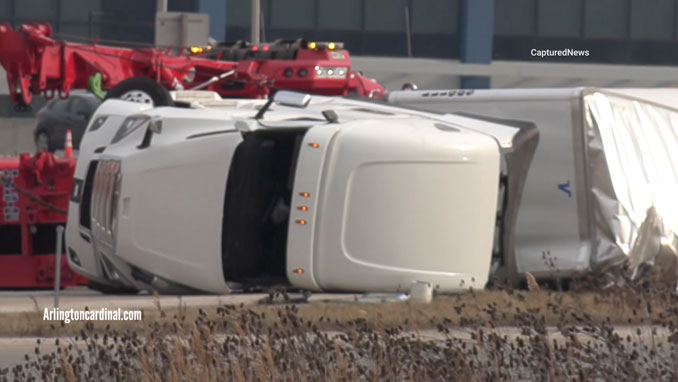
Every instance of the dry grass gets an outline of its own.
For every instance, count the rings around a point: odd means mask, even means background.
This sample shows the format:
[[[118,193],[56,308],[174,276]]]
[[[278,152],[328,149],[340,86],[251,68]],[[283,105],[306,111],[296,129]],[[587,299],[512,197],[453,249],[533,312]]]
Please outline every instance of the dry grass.
[[[532,380],[678,380],[678,297],[674,291],[651,288],[645,285],[632,285],[603,292],[496,291],[477,291],[455,296],[439,296],[430,304],[397,303],[379,304],[318,303],[299,306],[291,305],[223,306],[211,311],[184,308],[147,312],[143,322],[129,327],[117,327],[110,323],[71,324],[55,329],[72,334],[54,352],[43,355],[38,347],[23,365],[1,371],[4,380],[131,381],[254,381],[441,380],[477,381]],[[622,337],[614,330],[614,324],[657,325],[650,328],[651,334]],[[520,328],[520,334],[510,337],[495,327],[510,325]],[[439,336],[433,340],[422,337],[418,332],[433,327]],[[550,325],[555,325],[559,340],[555,341]],[[459,336],[459,326],[470,336]],[[656,336],[655,329],[660,328],[665,335]]]
[[[332,317],[331,321],[323,321],[319,324],[322,329],[334,329],[356,319],[364,320],[367,325],[374,325],[378,321],[387,328],[399,327],[406,321],[411,327],[424,328],[431,327],[431,318],[444,319],[456,326],[467,326],[477,321],[492,320],[497,326],[512,326],[521,324],[516,319],[516,313],[531,311],[543,315],[546,325],[555,326],[562,321],[561,311],[573,311],[586,314],[594,320],[609,319],[611,324],[643,324],[660,322],[666,314],[673,297],[670,293],[643,293],[636,288],[615,288],[600,292],[585,291],[575,292],[490,290],[472,291],[463,294],[437,296],[430,304],[403,302],[373,304],[338,302],[320,302],[298,305],[298,317],[308,321],[318,321],[323,317]],[[37,336],[76,335],[89,323],[73,321],[67,325],[43,320],[42,310],[34,312],[8,313],[0,314],[0,336]],[[182,317],[189,321],[197,319],[202,310],[210,320],[220,318],[216,308],[189,308],[177,305],[143,311],[144,322],[116,321],[90,323],[95,331],[101,331],[105,329],[143,331],[147,323],[166,323]],[[264,323],[273,324],[279,305],[256,305],[246,307],[259,314],[264,314]],[[647,312],[647,303],[654,307],[651,312]]]

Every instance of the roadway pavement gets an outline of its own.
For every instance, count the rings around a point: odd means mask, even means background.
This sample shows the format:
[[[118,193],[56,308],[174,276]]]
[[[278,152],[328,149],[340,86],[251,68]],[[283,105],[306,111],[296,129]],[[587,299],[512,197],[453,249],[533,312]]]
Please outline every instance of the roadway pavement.
[[[36,149],[33,140],[33,127],[35,123],[35,118],[0,118],[0,156],[9,156],[24,152],[32,152]]]
[[[225,295],[167,295],[155,296],[145,292],[135,295],[106,295],[85,287],[71,287],[60,291],[59,306],[62,310],[70,309],[83,310],[87,307],[91,310],[104,308],[129,310],[142,309],[156,309],[156,300],[162,308],[171,308],[180,306],[191,307],[203,307],[207,308],[220,306],[226,304],[238,304],[252,305],[269,296],[268,293],[237,293]],[[50,309],[54,307],[54,290],[28,290],[26,291],[0,291],[0,314],[43,312],[45,308]],[[25,354],[33,354],[38,337],[0,337],[0,368],[11,366],[23,362]],[[351,294],[332,294],[321,293],[310,295],[308,302],[334,301],[352,301],[361,295]],[[41,338],[41,354],[53,351],[56,347],[54,337]]]
[[[268,293],[236,293],[224,295],[161,295],[156,297],[146,292],[134,295],[106,295],[85,287],[71,287],[60,291],[59,306],[62,310],[66,309],[83,310],[86,306],[91,310],[104,308],[111,309],[143,309],[156,308],[156,300],[164,308],[169,308],[181,306],[192,307],[215,307],[227,304],[238,305],[242,303],[246,305],[257,304],[261,299],[268,297]],[[0,313],[41,312],[46,308],[54,308],[54,290],[32,290],[30,291],[0,291]],[[310,295],[309,302],[332,301],[351,301],[362,295],[354,294],[337,294],[319,293]]]

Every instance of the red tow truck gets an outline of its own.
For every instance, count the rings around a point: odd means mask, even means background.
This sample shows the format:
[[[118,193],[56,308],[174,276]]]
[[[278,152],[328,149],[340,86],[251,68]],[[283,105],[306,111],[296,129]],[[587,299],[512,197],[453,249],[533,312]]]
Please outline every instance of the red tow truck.
[[[67,209],[75,163],[73,159],[57,159],[51,153],[41,152],[32,155],[25,153],[17,157],[0,158],[0,192],[2,193],[0,221],[0,288],[53,288],[56,262],[54,252],[56,245],[56,227],[65,223]],[[65,255],[62,259],[61,286],[86,284],[86,279],[70,270]]]
[[[301,40],[258,44],[240,42],[229,46],[180,48],[177,55],[171,54],[173,46],[163,50],[154,48],[131,49],[99,45],[96,40],[91,44],[81,44],[53,40],[51,27],[46,23],[24,24],[15,31],[6,22],[0,26],[0,63],[6,70],[11,99],[17,105],[29,105],[33,95],[41,94],[48,99],[58,96],[66,99],[72,89],[86,89],[93,75],[101,75],[101,88],[109,91],[126,80],[140,77],[154,80],[168,90],[183,90],[198,89],[215,91],[223,97],[244,98],[264,98],[277,89],[295,90],[324,95],[355,95],[363,97],[382,98],[385,89],[373,80],[367,78],[351,69],[349,52],[339,42],[320,43]]]
[[[100,97],[119,98],[152,103],[157,106],[171,104],[169,90],[210,90],[231,98],[265,98],[279,89],[294,90],[323,95],[352,95],[380,99],[385,96],[384,88],[375,81],[351,69],[349,52],[336,42],[278,41],[271,43],[251,44],[246,42],[210,47],[123,48],[98,44],[97,40],[88,45],[52,39],[52,29],[48,23],[31,23],[22,25],[15,31],[8,23],[0,23],[0,63],[6,71],[10,96],[17,110],[29,109],[33,95],[41,95],[48,100],[57,96],[65,100],[73,89],[88,89]],[[66,210],[73,181],[74,159],[57,159],[52,154],[40,152],[34,155],[22,154],[18,157],[0,157],[0,211],[0,288],[44,288],[53,286],[54,278],[56,226],[66,222]],[[61,286],[85,284],[85,278],[71,272],[64,255],[62,262]]]

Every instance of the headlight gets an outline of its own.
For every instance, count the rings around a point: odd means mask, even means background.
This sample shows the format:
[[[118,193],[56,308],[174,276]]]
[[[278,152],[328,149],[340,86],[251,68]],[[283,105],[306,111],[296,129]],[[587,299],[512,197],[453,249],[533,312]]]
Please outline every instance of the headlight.
[[[99,129],[106,122],[108,118],[108,116],[100,116],[95,119],[91,123],[89,128],[88,131],[95,131]]]
[[[150,117],[146,115],[134,115],[125,119],[116,133],[111,142],[111,144],[117,143],[150,120]]]
[[[316,78],[339,79],[345,79],[348,72],[348,67],[329,67],[315,66]]]

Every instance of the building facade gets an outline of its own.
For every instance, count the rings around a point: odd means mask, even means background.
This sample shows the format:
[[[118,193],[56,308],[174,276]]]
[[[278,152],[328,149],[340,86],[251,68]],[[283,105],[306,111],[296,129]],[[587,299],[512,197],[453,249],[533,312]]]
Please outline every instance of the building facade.
[[[308,39],[344,41],[349,49],[357,55],[408,56],[408,29],[411,54],[416,57],[462,58],[466,27],[474,25],[492,31],[491,57],[496,60],[535,60],[531,49],[574,49],[589,50],[591,55],[584,57],[550,57],[554,61],[665,65],[678,64],[678,0],[482,0],[492,5],[491,15],[478,18],[465,12],[465,3],[473,5],[473,0],[261,0],[263,33],[266,40],[304,38]],[[31,21],[47,21],[52,24],[56,36],[73,40],[98,38],[116,42],[153,43],[154,17],[157,8],[156,0],[0,0],[0,22],[8,22],[14,26]],[[229,41],[249,39],[250,9],[251,0],[168,0],[168,10],[173,11],[208,12],[217,29],[214,34]]]

